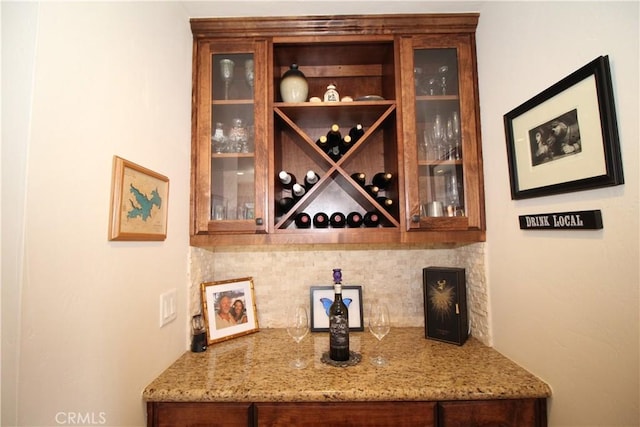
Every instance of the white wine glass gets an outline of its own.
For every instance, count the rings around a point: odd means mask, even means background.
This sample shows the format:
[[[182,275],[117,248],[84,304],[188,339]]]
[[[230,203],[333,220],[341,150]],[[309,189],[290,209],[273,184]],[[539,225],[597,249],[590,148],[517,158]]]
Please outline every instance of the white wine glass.
[[[230,84],[233,80],[234,76],[234,71],[235,63],[230,59],[222,59],[220,62],[220,70],[222,79],[225,84],[225,100],[229,100],[229,88]]]
[[[369,316],[369,329],[373,336],[377,339],[376,348],[376,355],[371,359],[371,363],[377,366],[383,366],[387,364],[387,361],[383,357],[380,351],[380,341],[390,332],[390,318],[388,309],[385,303],[375,302],[371,306]]]
[[[293,338],[296,343],[296,358],[289,365],[295,368],[300,369],[306,367],[306,362],[300,358],[300,343],[309,331],[309,322],[306,308],[302,305],[296,305],[291,308],[287,314],[287,333]]]
[[[253,59],[249,59],[245,61],[245,79],[249,86],[253,89],[254,83],[254,63]]]

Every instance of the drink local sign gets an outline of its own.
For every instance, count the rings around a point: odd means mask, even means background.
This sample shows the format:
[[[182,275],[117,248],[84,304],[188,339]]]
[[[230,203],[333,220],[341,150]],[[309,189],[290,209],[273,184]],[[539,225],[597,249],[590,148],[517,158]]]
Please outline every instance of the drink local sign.
[[[602,215],[600,210],[590,210],[588,211],[583,211],[552,213],[539,214],[519,215],[520,229],[603,229]]]

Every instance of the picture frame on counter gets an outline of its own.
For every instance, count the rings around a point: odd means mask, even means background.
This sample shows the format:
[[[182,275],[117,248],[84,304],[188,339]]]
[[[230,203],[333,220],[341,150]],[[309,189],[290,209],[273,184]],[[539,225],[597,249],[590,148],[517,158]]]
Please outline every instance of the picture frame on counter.
[[[504,121],[510,178],[511,199],[523,199],[624,184],[624,180],[610,68],[608,56],[600,56],[550,87],[504,115]]]
[[[310,289],[310,302],[311,332],[325,332],[329,331],[329,309],[334,300],[334,286],[312,286]],[[350,285],[342,286],[342,296],[344,304],[346,305],[349,313],[349,331],[364,331],[362,296],[362,286]]]
[[[113,161],[109,231],[109,241],[160,241],[166,239],[167,230],[169,179],[163,175],[115,155]]]
[[[254,285],[252,276],[234,279],[201,283],[201,297],[207,335],[209,345],[241,336],[257,332],[259,328],[254,293]]]

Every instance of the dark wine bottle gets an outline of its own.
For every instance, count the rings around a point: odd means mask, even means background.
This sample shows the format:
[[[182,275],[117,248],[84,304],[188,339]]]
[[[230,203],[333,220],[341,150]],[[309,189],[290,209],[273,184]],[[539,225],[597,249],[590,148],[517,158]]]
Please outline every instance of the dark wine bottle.
[[[334,291],[334,300],[329,310],[329,327],[330,341],[329,358],[335,361],[348,361],[350,356],[349,345],[349,333],[348,310],[342,299],[342,278],[341,269],[333,269]]]
[[[342,139],[339,146],[339,150],[341,155],[342,155],[346,154],[353,144],[352,143],[352,139],[349,135],[345,135]]]
[[[287,213],[293,206],[295,204],[295,200],[291,197],[282,197],[282,198],[278,200],[277,207],[279,215],[283,215]]]
[[[282,170],[279,174],[278,176],[283,188],[286,189],[292,189],[293,185],[296,184],[297,181],[294,175],[284,170]]]
[[[391,212],[393,211],[395,205],[394,200],[386,197],[377,197],[376,200],[386,211]]]
[[[364,187],[366,183],[366,174],[359,172],[361,173],[355,173],[350,175],[352,179],[362,187]]]
[[[338,124],[333,124],[330,129],[326,134],[327,142],[331,147],[339,145],[342,138],[342,136],[340,132],[340,128]]]
[[[324,152],[328,152],[329,148],[329,143],[328,145],[327,137],[324,135],[323,135],[319,137],[320,138],[316,141],[316,145]]]
[[[326,136],[327,140],[328,149],[327,153],[333,161],[338,161],[341,156],[340,150],[340,146],[342,138],[341,134],[339,130],[339,125],[333,124],[328,132]]]
[[[368,194],[375,198],[376,197],[378,197],[379,187],[375,186],[377,185],[369,184],[371,185],[365,185],[364,189],[365,189]]]
[[[312,221],[310,215],[304,212],[302,212],[297,214],[294,221],[297,228],[310,228],[312,223]]]
[[[393,174],[386,172],[379,172],[374,175],[372,179],[372,184],[376,186],[381,190],[385,190],[388,189],[393,178]]]
[[[295,184],[294,184],[291,191],[292,191],[292,195],[294,199],[296,202],[305,195],[306,191],[305,187],[297,183]]]
[[[378,213],[374,211],[370,211],[365,214],[363,221],[365,227],[371,227],[369,228],[378,227],[380,223],[380,217]]]
[[[319,175],[312,170],[309,170],[306,174],[304,180],[304,184],[307,191],[313,187],[318,181],[320,179]]]
[[[349,134],[350,135],[352,144],[354,144],[363,136],[365,132],[362,125],[359,122],[358,124],[350,129]]]
[[[345,215],[340,212],[334,212],[330,217],[329,222],[332,228],[344,228],[346,225],[346,219]]]
[[[329,218],[327,214],[322,212],[319,212],[314,215],[313,220],[313,224],[315,228],[327,228],[329,225]]]
[[[350,213],[347,216],[347,223],[348,227],[352,228],[356,228],[361,227],[363,222],[363,218],[361,214],[355,211]]]

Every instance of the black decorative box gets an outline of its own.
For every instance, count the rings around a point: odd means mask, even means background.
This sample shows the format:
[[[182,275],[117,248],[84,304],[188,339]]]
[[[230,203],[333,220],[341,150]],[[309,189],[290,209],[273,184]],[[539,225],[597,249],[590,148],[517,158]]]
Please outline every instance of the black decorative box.
[[[434,267],[423,268],[423,282],[425,325],[425,338],[461,345],[468,339],[468,316],[467,312],[465,268]]]

